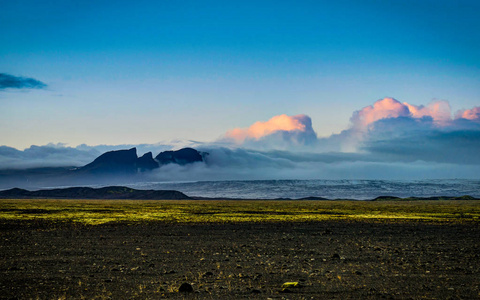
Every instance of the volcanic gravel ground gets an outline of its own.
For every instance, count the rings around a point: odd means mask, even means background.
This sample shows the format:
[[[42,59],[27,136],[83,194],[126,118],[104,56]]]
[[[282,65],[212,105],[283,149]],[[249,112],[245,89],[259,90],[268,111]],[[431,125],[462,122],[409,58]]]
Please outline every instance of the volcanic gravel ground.
[[[332,299],[388,298],[395,299],[421,298],[432,299],[480,299],[480,229],[478,224],[428,224],[422,223],[386,224],[362,222],[279,223],[271,224],[211,224],[191,225],[155,223],[109,224],[93,226],[39,222],[0,221],[0,299],[156,299],[160,298],[253,299]],[[179,287],[186,282],[193,288],[193,292],[178,292]],[[284,282],[299,282],[299,287],[281,288]],[[182,289],[189,290],[189,285],[184,285]]]

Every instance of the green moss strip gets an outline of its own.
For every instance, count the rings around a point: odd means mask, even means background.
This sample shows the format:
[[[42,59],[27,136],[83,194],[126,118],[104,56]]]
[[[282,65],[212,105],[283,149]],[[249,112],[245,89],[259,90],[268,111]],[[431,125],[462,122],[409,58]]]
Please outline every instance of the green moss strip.
[[[363,220],[383,222],[400,222],[415,221],[459,223],[472,222],[477,224],[480,220],[480,201],[362,201],[290,201],[258,200],[247,201],[211,200],[206,201],[194,200],[92,200],[10,199],[2,199],[0,203],[0,219],[17,220],[43,220],[59,222],[80,222],[86,224],[101,224],[111,222],[144,222],[155,221],[181,223],[275,222],[303,222],[333,220]]]

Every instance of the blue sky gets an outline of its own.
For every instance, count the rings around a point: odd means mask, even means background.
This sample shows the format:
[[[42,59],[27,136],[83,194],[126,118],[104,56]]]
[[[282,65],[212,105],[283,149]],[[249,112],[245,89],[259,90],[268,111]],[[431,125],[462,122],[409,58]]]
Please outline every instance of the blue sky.
[[[277,115],[308,114],[313,122],[313,129],[321,138],[348,128],[352,113],[387,96],[418,105],[425,105],[434,100],[448,100],[453,111],[480,106],[480,1],[180,1],[0,1],[0,73],[33,78],[46,84],[46,89],[0,89],[0,144],[18,148],[62,142],[73,146],[85,143],[90,145],[155,143],[175,139],[214,141],[231,128],[247,127],[257,121],[265,121]]]

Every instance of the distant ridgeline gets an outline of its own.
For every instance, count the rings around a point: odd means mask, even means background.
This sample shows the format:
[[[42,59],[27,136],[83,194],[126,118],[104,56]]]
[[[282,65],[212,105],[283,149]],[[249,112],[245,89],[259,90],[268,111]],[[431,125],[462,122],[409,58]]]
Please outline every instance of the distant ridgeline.
[[[184,165],[198,162],[203,162],[205,157],[208,153],[198,151],[192,148],[185,148],[175,151],[163,151],[154,158],[151,152],[149,152],[138,158],[136,148],[131,149],[127,150],[110,151],[103,154],[90,163],[75,170],[76,174],[94,174],[98,175],[107,174],[111,174],[130,175],[159,168],[161,165],[172,164]]]
[[[125,199],[134,200],[138,199],[149,200],[168,200],[191,199],[190,197],[180,192],[172,190],[138,190],[126,187],[118,186],[108,186],[110,187],[96,188],[98,189],[87,187],[74,187],[59,189],[52,189],[32,191],[16,188],[0,191],[0,199],[32,199],[36,198],[45,199]]]
[[[47,167],[27,169],[0,169],[0,190],[14,187],[29,188],[47,187],[70,186],[75,186],[89,184],[116,185],[123,182],[130,182],[142,180],[153,170],[167,164],[186,165],[194,163],[203,163],[208,153],[204,152],[200,152],[192,148],[185,148],[175,151],[168,151],[162,152],[154,158],[151,152],[147,153],[140,157],[137,156],[137,149],[133,148],[128,150],[122,150],[106,152],[98,157],[92,162],[82,167]]]

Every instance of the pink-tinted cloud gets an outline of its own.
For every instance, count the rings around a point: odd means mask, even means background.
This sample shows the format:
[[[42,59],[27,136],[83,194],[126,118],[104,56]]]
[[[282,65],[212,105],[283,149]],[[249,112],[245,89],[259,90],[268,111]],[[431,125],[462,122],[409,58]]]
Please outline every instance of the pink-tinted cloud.
[[[313,131],[310,117],[304,115],[288,116],[284,114],[276,116],[265,122],[260,121],[256,122],[248,128],[236,128],[227,132],[225,136],[228,139],[232,140],[238,144],[242,144],[246,140],[258,140],[278,132],[300,132]]]
[[[379,120],[391,118],[406,117],[416,118],[417,119],[425,117],[431,117],[437,126],[442,126],[446,125],[452,120],[451,113],[451,109],[449,103],[446,101],[435,101],[426,106],[421,105],[419,106],[413,105],[406,102],[402,103],[393,98],[385,98],[377,101],[372,105],[364,108],[354,113],[351,120],[355,128],[360,130],[368,128],[369,125]]]
[[[267,121],[259,121],[247,128],[236,128],[227,132],[218,142],[245,147],[251,149],[270,150],[268,149],[284,150],[299,149],[299,147],[308,146],[310,150],[321,151],[325,152],[330,151],[355,152],[369,141],[374,139],[387,140],[410,134],[424,134],[436,132],[451,132],[457,130],[477,130],[480,123],[480,106],[471,109],[458,112],[453,119],[450,104],[446,101],[434,101],[427,105],[416,105],[405,102],[401,102],[393,98],[384,98],[353,113],[351,118],[352,126],[338,134],[334,134],[329,137],[319,138],[313,129],[310,117],[303,115],[289,116],[284,114],[276,116]]]
[[[359,111],[355,112],[352,117],[351,120],[355,127],[360,128],[365,128],[370,124],[382,119],[391,118],[411,116],[410,115],[409,107],[392,98],[385,98],[375,102],[373,105],[365,107]]]
[[[413,118],[421,118],[425,116],[431,117],[436,122],[441,125],[445,125],[446,122],[451,121],[451,109],[450,104],[446,101],[435,101],[426,106],[421,105],[419,106],[412,105],[405,102],[403,104],[407,106]]]
[[[470,120],[475,121],[480,121],[480,107],[474,107],[474,108],[461,111],[457,112],[456,117],[457,119],[461,118]]]

